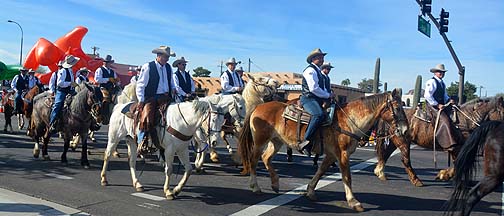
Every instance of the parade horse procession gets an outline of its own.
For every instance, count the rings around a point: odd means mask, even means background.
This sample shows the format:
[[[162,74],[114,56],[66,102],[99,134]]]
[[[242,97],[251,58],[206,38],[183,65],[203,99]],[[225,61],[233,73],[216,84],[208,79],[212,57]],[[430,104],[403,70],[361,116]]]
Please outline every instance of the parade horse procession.
[[[257,180],[257,166],[261,158],[271,180],[271,189],[278,194],[280,190],[279,176],[272,163],[274,157],[284,145],[299,150],[299,140],[307,134],[308,123],[312,117],[305,108],[291,102],[272,101],[279,86],[278,81],[269,76],[246,74],[247,81],[239,92],[217,94],[180,102],[170,99],[167,106],[160,106],[150,110],[155,119],[151,133],[142,143],[140,121],[145,106],[138,82],[132,82],[118,91],[85,81],[78,84],[70,80],[62,80],[69,83],[65,88],[59,87],[48,91],[36,85],[23,95],[22,113],[16,113],[23,119],[23,114],[27,119],[27,135],[34,140],[33,157],[39,158],[41,144],[43,160],[50,160],[48,148],[55,130],[60,133],[63,140],[63,151],[60,159],[63,164],[68,164],[67,153],[73,138],[81,145],[81,166],[89,169],[91,165],[88,160],[88,133],[99,130],[101,125],[108,125],[106,149],[104,153],[100,184],[105,187],[111,185],[107,173],[112,156],[119,156],[117,149],[121,141],[125,141],[132,186],[136,192],[145,191],[136,169],[138,157],[154,156],[161,161],[164,168],[165,180],[163,186],[164,196],[169,200],[176,199],[182,191],[192,173],[193,167],[190,160],[191,150],[195,156],[194,164],[197,173],[203,173],[206,154],[210,153],[213,161],[218,161],[215,149],[226,142],[226,148],[237,165],[242,167],[241,175],[249,175],[249,187],[254,194],[263,192]],[[315,190],[320,180],[333,163],[337,164],[341,173],[347,206],[359,212],[364,211],[364,207],[353,193],[350,160],[363,138],[369,137],[369,131],[376,128],[378,136],[376,151],[379,159],[374,172],[380,180],[386,180],[385,163],[397,147],[402,153],[401,159],[412,184],[419,187],[424,185],[411,166],[410,147],[412,143],[439,151],[447,151],[454,162],[454,167],[441,171],[437,178],[444,180],[453,179],[455,187],[453,194],[445,206],[449,214],[457,211],[467,216],[475,204],[504,180],[502,145],[504,103],[501,97],[475,100],[457,107],[458,121],[454,122],[447,118],[437,117],[437,113],[429,107],[420,115],[418,110],[403,108],[401,88],[390,91],[359,98],[346,103],[332,105],[328,112],[324,112],[326,123],[316,129],[314,138],[310,142],[315,153],[324,155],[321,165],[317,169],[307,187],[305,194],[308,199],[316,201]],[[14,92],[4,91],[2,95],[2,107],[6,119],[5,132],[9,124],[15,106]],[[435,140],[437,124],[448,126],[454,137],[446,138],[455,140],[457,145],[446,148],[439,144],[445,139]],[[482,155],[484,163],[484,178],[469,191],[477,160]],[[170,182],[176,156],[184,169],[183,176],[174,188],[170,189]],[[59,74],[66,74],[75,63],[70,61],[72,57],[66,56],[62,62]],[[57,101],[62,103],[56,127],[52,121],[52,112]],[[299,119],[287,118],[286,114],[293,106],[299,113],[292,114]],[[71,89],[63,99],[53,92],[66,91]],[[164,50],[165,55],[172,56],[166,45],[155,50]],[[229,143],[238,143],[237,152]],[[304,116],[309,120],[302,122],[300,116]],[[144,68],[153,69],[149,63]],[[232,128],[225,133],[224,127]],[[169,98],[178,97],[172,93]]]

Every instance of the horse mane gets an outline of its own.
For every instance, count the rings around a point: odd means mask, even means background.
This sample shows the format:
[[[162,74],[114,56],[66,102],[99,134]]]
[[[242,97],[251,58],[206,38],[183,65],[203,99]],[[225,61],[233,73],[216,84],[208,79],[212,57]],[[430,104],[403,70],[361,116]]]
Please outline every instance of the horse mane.
[[[207,101],[213,104],[218,104],[222,99],[222,95],[218,94],[214,94],[206,98]]]
[[[367,107],[373,109],[377,109],[379,105],[383,104],[388,98],[388,94],[390,93],[379,93],[381,94],[376,94],[368,96],[361,97],[358,101],[360,101]]]
[[[35,104],[35,102],[41,98],[44,98],[50,95],[52,93],[48,91],[45,91],[45,92],[38,94],[33,98],[33,104]]]
[[[136,83],[132,82],[125,86],[122,92],[117,98],[118,103],[126,103],[132,101],[137,102],[138,100],[138,99],[136,95]]]
[[[193,100],[192,102],[192,106],[196,114],[200,115],[204,115],[202,114],[205,113],[210,109],[210,107],[209,103],[205,101]]]
[[[87,113],[87,107],[89,106],[87,103],[87,97],[89,90],[86,86],[83,86],[86,84],[81,84],[80,87],[81,90],[73,97],[71,104],[70,109],[72,113],[81,114]]]

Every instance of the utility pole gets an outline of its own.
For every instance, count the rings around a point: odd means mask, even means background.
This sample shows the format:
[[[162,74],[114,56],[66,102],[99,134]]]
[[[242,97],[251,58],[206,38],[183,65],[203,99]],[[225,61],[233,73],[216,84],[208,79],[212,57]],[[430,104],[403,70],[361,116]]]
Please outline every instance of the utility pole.
[[[248,72],[250,73],[251,64],[251,60],[249,57],[248,59]]]
[[[479,86],[479,96],[481,99],[481,92],[482,88],[485,88],[483,86]]]
[[[94,46],[92,47],[91,47],[93,51],[93,55],[96,56],[96,51],[100,49],[99,47]]]
[[[222,76],[223,70],[223,62],[221,59],[220,66],[220,73]]]
[[[465,68],[461,63],[456,54],[451,44],[451,42],[447,37],[445,33],[448,31],[447,24],[448,26],[448,22],[447,18],[449,17],[449,13],[443,9],[442,10],[440,16],[440,20],[443,21],[442,25],[437,21],[430,11],[426,12],[427,15],[434,24],[439,31],[441,35],[453,58],[458,68],[459,74],[459,87],[458,91],[459,105],[461,105],[464,101],[465,103],[463,96],[464,88],[464,84]],[[424,4],[421,2],[426,0],[416,0],[416,1],[420,6],[421,8]]]

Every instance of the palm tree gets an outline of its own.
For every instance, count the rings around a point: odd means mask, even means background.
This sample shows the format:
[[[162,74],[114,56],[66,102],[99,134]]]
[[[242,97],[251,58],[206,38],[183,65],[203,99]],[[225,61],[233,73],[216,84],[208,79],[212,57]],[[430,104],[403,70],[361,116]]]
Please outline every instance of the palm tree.
[[[348,78],[341,81],[341,85],[345,86],[349,86],[351,83],[349,79]]]

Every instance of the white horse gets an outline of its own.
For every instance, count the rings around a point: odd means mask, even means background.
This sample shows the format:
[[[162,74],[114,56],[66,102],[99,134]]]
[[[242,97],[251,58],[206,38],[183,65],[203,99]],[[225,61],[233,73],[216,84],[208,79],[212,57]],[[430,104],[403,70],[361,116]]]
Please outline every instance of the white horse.
[[[161,147],[165,149],[164,153],[165,159],[165,173],[166,177],[164,185],[164,191],[166,198],[170,200],[175,198],[180,192],[190,176],[192,169],[189,159],[189,152],[188,148],[191,138],[204,122],[209,125],[210,143],[219,138],[220,129],[224,121],[224,117],[222,111],[206,101],[193,100],[195,101],[170,105],[166,112],[166,118],[167,125],[163,127],[159,126],[156,129],[158,134],[161,139]],[[128,146],[129,163],[133,186],[138,191],[143,191],[143,187],[136,176],[137,144],[133,139],[134,135],[134,130],[138,131],[138,127],[134,128],[133,123],[133,119],[129,118],[120,111],[128,104],[118,104],[114,109],[111,119],[108,135],[108,144],[104,156],[104,162],[101,174],[101,183],[104,187],[108,185],[108,181],[106,177],[108,162],[112,152],[121,140],[127,137],[126,142]],[[185,169],[185,173],[180,181],[173,191],[170,190],[170,177],[173,168],[172,164],[174,159],[175,153],[183,164]],[[166,133],[171,127],[183,136],[176,136],[171,133]]]
[[[214,95],[201,98],[198,100],[206,101],[218,107],[222,107],[223,113],[228,113],[234,121],[234,127],[237,128],[241,127],[240,124],[243,124],[246,112],[245,106],[245,102],[243,98],[240,94],[224,95],[218,94],[214,94]],[[202,125],[202,129],[197,131],[195,135],[195,149],[197,149],[195,162],[196,172],[199,173],[203,172],[203,165],[205,158],[207,152],[213,150],[218,143],[208,143],[205,137],[207,137],[206,131],[208,131],[207,125]],[[229,144],[226,147],[230,153],[233,153],[232,148]]]

